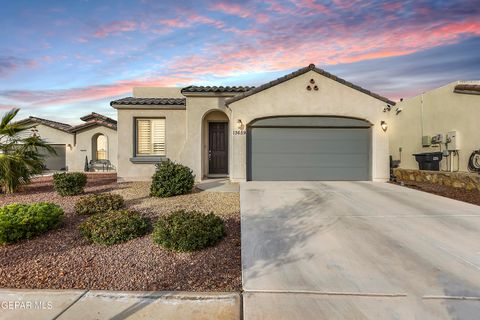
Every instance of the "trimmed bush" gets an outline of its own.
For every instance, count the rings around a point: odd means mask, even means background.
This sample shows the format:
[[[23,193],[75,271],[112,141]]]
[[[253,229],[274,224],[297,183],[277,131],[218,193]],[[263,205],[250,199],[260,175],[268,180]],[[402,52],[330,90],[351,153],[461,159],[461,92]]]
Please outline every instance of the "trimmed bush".
[[[23,239],[28,239],[44,233],[49,230],[58,227],[62,221],[64,212],[58,205],[46,202],[30,204],[11,204],[0,208],[0,244],[13,243]]]
[[[109,193],[103,194],[97,194],[85,196],[79,199],[75,204],[75,213],[82,215],[90,215],[98,213],[104,213],[109,211],[118,210],[124,207],[124,200],[122,196],[117,194]]]
[[[156,165],[156,171],[152,178],[151,190],[150,195],[157,197],[168,197],[190,193],[193,189],[195,176],[193,174],[192,170],[184,165],[178,164],[167,159]]]
[[[197,250],[217,244],[225,236],[225,229],[223,220],[212,213],[206,214],[200,212],[180,210],[174,212],[167,216],[160,217],[154,226],[153,239],[154,242],[168,249],[185,252]]]
[[[87,181],[87,177],[85,173],[79,172],[66,172],[62,173],[55,173],[53,176],[53,182],[54,188],[57,193],[62,196],[71,196],[75,195],[82,194]]]
[[[138,212],[122,210],[123,211],[110,211],[104,214],[99,214],[91,216],[85,221],[80,224],[79,228],[82,235],[92,242],[100,244],[111,245],[128,241],[146,234],[150,226],[148,219],[141,216]]]

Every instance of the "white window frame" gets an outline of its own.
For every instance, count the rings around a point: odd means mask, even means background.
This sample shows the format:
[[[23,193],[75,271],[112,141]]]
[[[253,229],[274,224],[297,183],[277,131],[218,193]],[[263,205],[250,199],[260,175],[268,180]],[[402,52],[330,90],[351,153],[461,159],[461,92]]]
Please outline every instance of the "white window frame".
[[[166,156],[166,118],[135,118],[135,157],[162,157]],[[150,121],[150,152],[146,153],[147,152],[140,152],[139,147],[140,146],[139,139],[140,138],[139,131],[139,121]],[[155,137],[154,130],[152,130],[152,123],[156,122],[160,123],[159,124],[160,126],[163,121],[163,137]],[[161,140],[163,140],[163,151],[158,152],[154,152],[154,144],[158,143],[162,143]],[[154,141],[158,139],[161,141]]]

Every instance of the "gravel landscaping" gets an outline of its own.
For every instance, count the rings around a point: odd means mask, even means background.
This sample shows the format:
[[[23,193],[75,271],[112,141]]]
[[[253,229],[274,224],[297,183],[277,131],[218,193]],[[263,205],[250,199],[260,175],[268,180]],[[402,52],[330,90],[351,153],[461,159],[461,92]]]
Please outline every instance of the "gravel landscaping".
[[[456,188],[448,186],[441,185],[424,182],[409,181],[402,183],[397,182],[394,184],[402,185],[414,189],[438,195],[457,200],[473,204],[480,206],[480,192],[476,190],[467,191],[467,190],[460,188]]]
[[[16,244],[0,246],[0,287],[7,288],[135,290],[235,291],[241,290],[240,225],[239,193],[218,193],[195,190],[192,194],[167,198],[149,198],[150,182],[117,183],[115,174],[89,174],[88,182],[85,190],[86,194],[109,192],[120,194],[125,198],[127,209],[138,211],[153,221],[159,216],[181,209],[213,212],[224,219],[227,235],[217,246],[191,253],[179,253],[168,251],[153,243],[151,234],[118,245],[108,246],[90,244],[79,234],[78,225],[88,217],[74,215],[74,205],[80,196],[59,197],[53,190],[51,177],[39,177],[23,190],[14,195],[0,195],[0,205],[12,203],[29,203],[47,201],[60,205],[65,211],[65,220],[61,227],[31,240],[20,242]]]

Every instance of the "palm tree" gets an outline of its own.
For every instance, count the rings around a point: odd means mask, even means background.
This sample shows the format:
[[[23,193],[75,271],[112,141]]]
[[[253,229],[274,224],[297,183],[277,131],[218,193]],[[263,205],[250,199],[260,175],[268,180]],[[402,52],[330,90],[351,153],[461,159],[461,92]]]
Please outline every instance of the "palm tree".
[[[44,158],[43,154],[47,153],[51,154],[55,154],[55,150],[42,139],[35,134],[31,135],[26,131],[35,127],[12,121],[20,110],[16,108],[11,110],[4,115],[0,122],[0,185],[5,193],[13,193],[23,184],[29,183],[32,175],[41,173],[44,167]]]

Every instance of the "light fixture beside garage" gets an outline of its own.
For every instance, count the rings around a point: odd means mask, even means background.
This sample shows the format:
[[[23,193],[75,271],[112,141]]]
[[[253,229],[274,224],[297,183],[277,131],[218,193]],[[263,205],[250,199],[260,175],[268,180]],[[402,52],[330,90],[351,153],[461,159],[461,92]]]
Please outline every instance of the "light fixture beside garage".
[[[386,132],[388,128],[388,126],[386,122],[382,120],[381,123],[381,127],[384,132]]]
[[[243,123],[241,119],[238,119],[236,123],[237,127],[238,130],[239,128],[239,130],[243,129]]]

